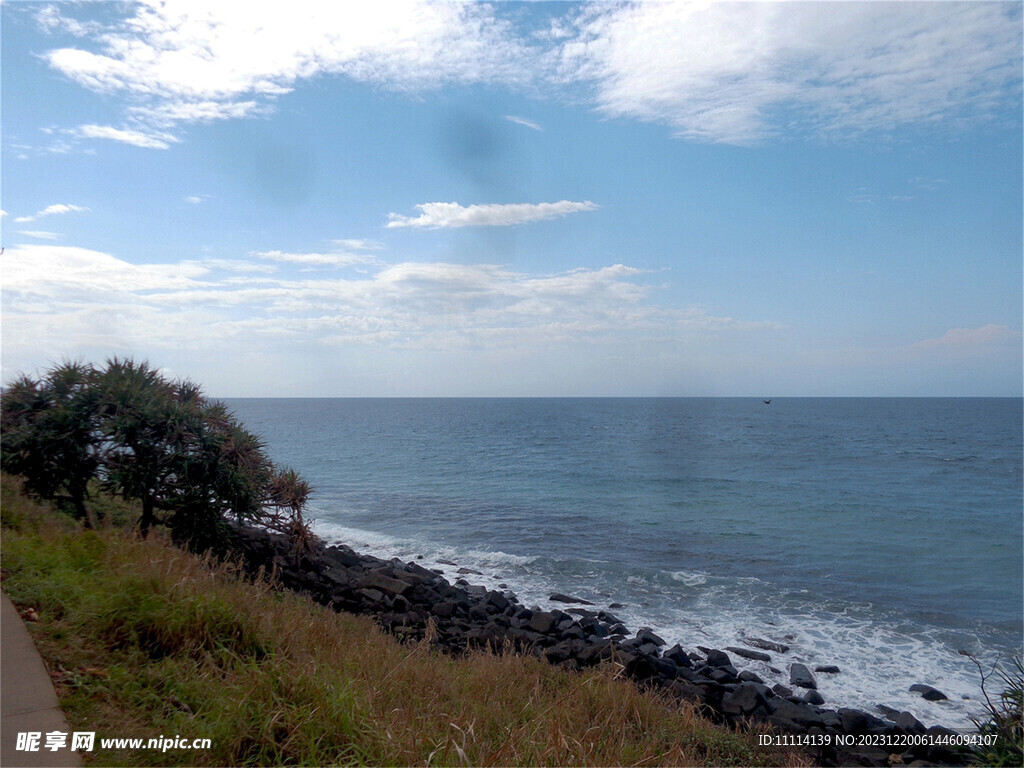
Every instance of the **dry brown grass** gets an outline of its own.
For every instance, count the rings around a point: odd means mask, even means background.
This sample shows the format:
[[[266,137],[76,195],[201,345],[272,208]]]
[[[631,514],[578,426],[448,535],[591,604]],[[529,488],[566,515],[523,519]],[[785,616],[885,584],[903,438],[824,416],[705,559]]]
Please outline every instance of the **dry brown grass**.
[[[15,496],[4,481],[4,565],[10,574],[3,587],[18,603],[35,607],[42,620],[32,628],[56,680],[73,728],[97,731],[97,736],[212,738],[209,751],[109,751],[89,757],[94,764],[289,765],[805,765],[804,756],[757,746],[755,734],[738,734],[714,726],[691,709],[638,690],[611,665],[581,674],[567,673],[527,655],[474,653],[458,659],[433,651],[428,644],[402,645],[365,618],[331,612],[297,596],[238,579],[232,568],[187,554],[158,537],[142,542],[125,531],[86,532]]]

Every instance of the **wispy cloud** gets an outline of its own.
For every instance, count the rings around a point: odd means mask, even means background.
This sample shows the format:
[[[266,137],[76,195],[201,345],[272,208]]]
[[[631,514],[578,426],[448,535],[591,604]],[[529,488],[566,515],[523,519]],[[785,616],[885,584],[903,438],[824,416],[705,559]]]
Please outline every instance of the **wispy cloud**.
[[[346,239],[335,239],[328,241],[336,246],[347,251],[354,251],[381,250],[384,246],[379,242],[367,239],[350,238]]]
[[[576,22],[577,34],[560,49],[563,80],[593,82],[597,104],[605,114],[669,124],[679,137],[715,142],[753,143],[781,133],[803,132],[827,137],[889,132],[896,126],[979,121],[990,118],[997,106],[1019,104],[1021,29],[1019,6],[995,3],[714,3],[652,2],[583,9]]]
[[[298,81],[328,73],[394,88],[432,88],[446,82],[525,83],[535,76],[528,62],[536,56],[488,6],[469,3],[439,3],[428,0],[398,0],[382,3],[325,3],[318,0],[298,0],[292,3],[212,4],[199,0],[138,3],[133,16],[108,27],[80,47],[59,48],[44,53],[47,64],[80,85],[103,94],[130,94],[134,102],[128,110],[129,117],[151,138],[153,129],[168,129],[177,124],[239,118],[271,109],[276,98],[292,90]],[[40,22],[49,28],[68,27],[74,23],[53,10]]]
[[[1,263],[5,325],[36,346],[52,339],[53,349],[84,348],[102,335],[143,345],[154,353],[166,348],[231,347],[244,338],[247,349],[258,350],[277,340],[329,346],[354,345],[404,349],[447,350],[471,348],[517,349],[610,339],[623,342],[636,336],[672,340],[695,334],[747,331],[767,326],[711,315],[699,307],[665,307],[652,300],[652,289],[641,282],[644,271],[624,265],[550,273],[520,273],[498,265],[407,262],[374,265],[363,274],[352,272],[343,278],[332,272],[302,279],[266,274],[232,276],[247,267],[245,261],[185,261],[169,264],[133,264],[109,254],[76,247],[33,245],[10,249]]]
[[[70,132],[80,138],[105,139],[128,144],[143,148],[158,149],[169,149],[172,143],[176,143],[180,140],[170,134],[132,129],[121,129],[110,126],[104,126],[93,124],[84,124]]]
[[[61,239],[63,236],[59,233],[49,231],[31,230],[19,230],[18,234],[26,236],[31,238],[52,241]]]
[[[993,345],[1015,344],[1019,345],[1024,336],[1020,332],[1014,331],[1004,325],[989,324],[978,328],[954,328],[947,331],[943,336],[921,341],[913,346],[922,349],[970,350]]]
[[[90,208],[71,204],[55,204],[47,207],[30,216],[26,216],[18,217],[13,220],[17,223],[29,223],[35,221],[40,218],[52,215],[58,215],[76,212],[89,212]]]
[[[468,226],[506,226],[561,217],[571,213],[594,210],[600,206],[590,201],[577,202],[564,200],[552,203],[487,204],[462,206],[455,202],[447,203],[436,202],[415,205],[422,214],[416,217],[409,217],[395,213],[389,213],[388,228],[409,227],[436,228],[454,228]]]
[[[521,117],[513,115],[505,115],[504,119],[509,121],[540,132],[544,130],[541,125],[531,120]]]
[[[1013,3],[729,3],[649,2],[572,5],[541,35],[518,28],[493,5],[409,0],[371,4],[297,0],[291,3],[209,4],[200,0],[137,3],[133,16],[100,29],[62,16],[68,6],[50,6],[39,22],[46,28],[75,30],[81,45],[48,50],[43,57],[53,69],[94,92],[129,96],[124,127],[82,126],[95,136],[166,149],[177,125],[253,116],[272,110],[276,99],[306,80],[327,74],[402,90],[428,90],[444,84],[495,83],[529,92],[539,87],[578,100],[580,85],[591,89],[592,102],[605,114],[667,124],[679,138],[743,144],[801,132],[825,139],[887,133],[905,124],[949,127],[991,119],[1001,107],[1020,103],[1021,9]],[[514,114],[505,118],[538,131],[539,124]]]
[[[252,252],[250,255],[256,258],[277,262],[295,264],[308,267],[345,267],[378,263],[376,258],[364,252],[350,253],[292,253],[275,250],[263,252]]]

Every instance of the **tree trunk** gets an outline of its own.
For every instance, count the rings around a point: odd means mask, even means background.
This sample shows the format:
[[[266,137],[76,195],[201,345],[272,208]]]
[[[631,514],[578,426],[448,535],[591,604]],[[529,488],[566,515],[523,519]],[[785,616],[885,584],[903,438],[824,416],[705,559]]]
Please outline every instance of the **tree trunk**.
[[[140,519],[140,533],[143,539],[147,538],[151,527],[155,523],[154,508],[154,501],[152,496],[148,493],[143,495],[142,500],[142,515]]]

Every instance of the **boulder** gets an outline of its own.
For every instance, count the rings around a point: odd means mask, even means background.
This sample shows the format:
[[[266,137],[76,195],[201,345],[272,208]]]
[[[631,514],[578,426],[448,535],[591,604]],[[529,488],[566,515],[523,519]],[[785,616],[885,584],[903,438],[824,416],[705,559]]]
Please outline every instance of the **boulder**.
[[[893,722],[907,733],[913,735],[917,735],[924,734],[927,730],[925,726],[911,713],[905,711],[894,717]]]
[[[771,661],[771,655],[762,652],[749,650],[744,648],[736,647],[727,647],[726,650],[744,658],[766,662]]]
[[[817,684],[811,672],[805,665],[798,663],[794,663],[790,665],[790,684],[799,687],[810,689],[817,689]]]
[[[900,714],[900,711],[891,707],[880,704],[875,707],[884,717],[894,722],[894,718]]]
[[[746,717],[759,711],[765,713],[769,712],[766,698],[754,685],[739,685],[735,689],[725,692],[722,697],[722,712],[739,717]]]
[[[548,634],[554,629],[558,619],[555,614],[546,612],[534,612],[530,618],[526,626],[530,629],[540,634]]]
[[[593,603],[584,599],[574,597],[559,593],[555,593],[549,596],[549,600],[558,602],[571,603],[586,605],[593,605]]]
[[[692,663],[688,655],[677,643],[663,653],[663,657],[672,661],[679,667],[692,668]]]
[[[761,638],[746,638],[746,644],[763,650],[772,651],[778,653],[785,653],[789,651],[789,646],[771,641]]]
[[[840,673],[840,667],[833,665],[824,665],[815,667],[815,672],[822,673],[832,674],[836,674]]]
[[[654,633],[648,628],[642,628],[636,632],[636,638],[641,641],[642,644],[651,643],[658,647],[666,645],[666,641]]]
[[[825,701],[822,695],[816,690],[807,690],[802,699],[809,704],[814,705],[823,705]]]
[[[947,700],[948,696],[939,690],[931,686],[923,684],[910,685],[909,691],[920,693],[925,700],[934,701]]]
[[[729,656],[722,651],[714,649],[708,649],[704,652],[706,653],[707,664],[712,667],[722,667],[731,665],[731,660]]]

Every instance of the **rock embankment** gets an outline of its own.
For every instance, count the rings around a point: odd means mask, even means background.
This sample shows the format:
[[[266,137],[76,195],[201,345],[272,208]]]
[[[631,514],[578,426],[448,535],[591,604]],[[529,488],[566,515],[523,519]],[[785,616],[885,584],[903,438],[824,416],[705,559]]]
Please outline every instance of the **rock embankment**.
[[[965,754],[933,742],[956,734],[940,726],[925,727],[910,713],[886,709],[886,720],[858,710],[825,708],[812,672],[803,664],[789,664],[790,683],[802,693],[783,685],[767,686],[757,674],[734,667],[732,656],[770,662],[770,653],[786,653],[787,646],[754,638],[748,643],[761,651],[735,647],[722,650],[698,646],[696,651],[685,651],[679,644],[671,646],[647,628],[631,633],[613,613],[593,607],[544,610],[522,606],[512,593],[469,584],[460,578],[453,586],[441,574],[412,562],[388,561],[355,552],[346,546],[327,546],[309,554],[293,554],[286,537],[244,527],[233,534],[233,548],[250,573],[274,573],[284,587],[310,596],[315,601],[342,611],[373,616],[382,627],[403,639],[418,640],[430,635],[433,643],[457,655],[473,648],[511,649],[535,655],[572,671],[610,661],[634,681],[695,703],[711,718],[729,726],[751,721],[767,721],[780,733],[801,736],[831,736],[832,745],[811,750],[820,765],[891,765],[899,759],[908,764],[964,764]],[[558,593],[551,599],[569,605],[591,605]],[[840,749],[835,746],[837,736],[863,737]],[[827,674],[839,671],[831,666],[815,670]],[[926,742],[910,746],[878,746],[916,742]],[[906,738],[930,734],[937,739]]]

